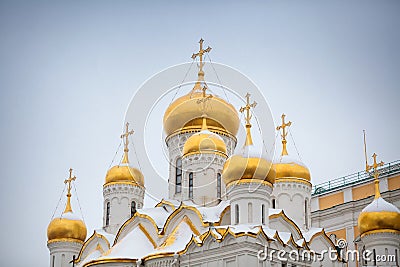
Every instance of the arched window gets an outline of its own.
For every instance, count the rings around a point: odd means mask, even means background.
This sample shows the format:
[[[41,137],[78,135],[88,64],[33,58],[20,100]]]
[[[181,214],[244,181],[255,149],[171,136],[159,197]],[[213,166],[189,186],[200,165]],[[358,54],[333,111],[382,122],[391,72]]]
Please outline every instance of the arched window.
[[[239,207],[237,203],[235,206],[235,224],[238,224],[239,222]]]
[[[305,199],[304,206],[305,222],[305,228],[308,229],[308,204],[307,199]]]
[[[182,162],[181,158],[178,158],[176,161],[176,171],[175,184],[176,188],[175,193],[179,193],[181,192],[182,180]]]
[[[272,208],[275,209],[276,207],[276,200],[274,199],[272,199]]]
[[[248,223],[252,223],[253,221],[253,214],[252,203],[249,202],[248,205]]]
[[[133,201],[131,203],[131,218],[136,212],[136,203],[137,202]]]
[[[221,175],[219,172],[217,175],[217,198],[220,199],[221,199]]]
[[[106,226],[110,225],[109,224],[110,218],[110,202],[107,202],[106,207]]]
[[[265,224],[265,206],[263,203],[261,207],[261,212],[262,224]]]
[[[193,172],[189,173],[189,198],[193,198],[193,173],[191,173]]]

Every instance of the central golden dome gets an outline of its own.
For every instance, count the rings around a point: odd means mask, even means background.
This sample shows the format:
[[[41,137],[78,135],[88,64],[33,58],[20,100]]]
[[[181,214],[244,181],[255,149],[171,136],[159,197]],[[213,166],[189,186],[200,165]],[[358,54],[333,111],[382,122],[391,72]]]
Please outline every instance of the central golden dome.
[[[192,90],[191,92],[175,100],[167,109],[164,114],[163,123],[166,134],[170,135],[175,132],[180,131],[186,128],[191,128],[200,129],[202,125],[202,116],[205,112],[207,115],[207,125],[210,127],[215,127],[228,132],[233,135],[237,134],[240,122],[237,112],[233,105],[230,104],[221,98],[215,95],[207,102],[206,110],[201,109],[203,108],[197,102],[202,99],[203,95],[201,91]]]

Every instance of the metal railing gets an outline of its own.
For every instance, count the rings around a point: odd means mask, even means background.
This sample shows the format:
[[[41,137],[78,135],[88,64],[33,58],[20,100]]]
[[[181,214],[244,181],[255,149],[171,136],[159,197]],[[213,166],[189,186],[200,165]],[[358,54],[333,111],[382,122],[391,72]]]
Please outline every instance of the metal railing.
[[[322,194],[353,184],[357,184],[357,183],[373,179],[372,172],[368,174],[365,170],[360,172],[355,173],[342,177],[338,178],[313,186],[313,191],[312,195],[314,196]],[[384,164],[383,166],[378,169],[380,173],[380,178],[382,178],[395,175],[400,173],[400,159],[392,162]]]

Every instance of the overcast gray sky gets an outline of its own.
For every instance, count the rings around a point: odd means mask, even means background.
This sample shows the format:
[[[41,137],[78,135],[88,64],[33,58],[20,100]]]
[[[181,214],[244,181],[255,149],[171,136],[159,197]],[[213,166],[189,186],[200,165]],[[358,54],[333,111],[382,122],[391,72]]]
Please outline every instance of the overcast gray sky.
[[[0,71],[1,173],[0,186],[2,243],[0,253],[0,266],[47,266],[49,257],[46,245],[46,230],[62,191],[70,167],[75,169],[79,199],[90,235],[102,223],[102,183],[119,143],[125,111],[136,89],[149,77],[167,67],[189,61],[192,53],[196,51],[200,37],[205,38],[205,44],[213,47],[211,58],[215,61],[234,67],[252,79],[260,87],[270,106],[276,121],[284,111],[292,122],[292,133],[302,159],[310,168],[314,184],[352,173],[363,169],[362,130],[366,128],[369,154],[376,152],[383,161],[388,162],[400,159],[399,151],[400,43],[400,1],[369,1],[262,1],[258,2],[170,1],[155,1],[151,3],[128,1],[0,1]],[[296,157],[296,151],[290,138],[288,152]]]

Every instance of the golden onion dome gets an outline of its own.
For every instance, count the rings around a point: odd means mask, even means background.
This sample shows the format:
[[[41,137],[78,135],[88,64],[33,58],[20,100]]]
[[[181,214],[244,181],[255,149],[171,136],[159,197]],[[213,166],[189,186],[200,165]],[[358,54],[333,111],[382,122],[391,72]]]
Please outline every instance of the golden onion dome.
[[[87,229],[84,223],[81,218],[75,215],[72,210],[71,205],[71,183],[76,180],[76,176],[72,176],[72,169],[69,169],[70,174],[69,178],[64,181],[65,184],[68,184],[67,191],[67,201],[65,209],[61,216],[53,219],[48,226],[47,231],[48,242],[64,241],[65,242],[83,242],[86,238],[87,233]]]
[[[257,150],[253,143],[251,133],[251,126],[250,122],[251,118],[250,112],[250,108],[255,106],[255,102],[250,105],[250,94],[246,94],[247,102],[245,107],[241,108],[242,112],[246,111],[246,139],[245,144],[240,154],[233,155],[225,162],[222,173],[222,177],[226,185],[228,185],[234,182],[244,181],[259,182],[268,182],[271,186],[274,184],[276,175],[274,167],[271,160],[267,159],[260,150]]]
[[[129,165],[129,163],[125,163],[118,165],[114,166],[107,172],[105,180],[105,184],[114,183],[114,182],[121,183],[135,183],[141,186],[144,186],[144,178],[142,173],[137,169]]]
[[[274,163],[275,171],[276,169],[276,177],[277,181],[281,178],[299,178],[304,179],[308,181],[312,180],[311,179],[310,171],[309,170],[303,163],[292,158],[288,155],[282,155],[279,160]]]
[[[358,227],[361,234],[364,234],[373,231],[385,232],[386,231],[396,231],[400,233],[400,210],[395,206],[389,203],[379,196],[378,198],[375,198],[373,202],[363,209],[359,216],[358,221]]]
[[[375,197],[372,203],[365,207],[361,212],[358,219],[358,227],[361,235],[378,232],[395,232],[400,234],[400,211],[397,207],[383,199],[380,194],[379,183],[379,174],[378,167],[382,166],[384,162],[377,163],[376,156],[375,152],[373,155],[374,161],[373,165],[371,166],[366,163],[366,171],[368,172],[373,168],[374,183],[375,191]]]
[[[52,220],[48,226],[47,231],[48,242],[57,241],[81,242],[85,241],[87,233],[87,229],[83,221],[79,217],[75,216],[71,210],[70,212],[64,212],[61,217],[55,218]]]
[[[242,153],[231,156],[225,163],[223,168],[222,175],[225,184],[227,185],[233,182],[236,182],[240,180],[252,180],[267,181],[272,185],[275,181],[275,176],[276,176],[274,167],[271,161],[257,153],[256,148],[253,145],[249,146],[244,146]]]
[[[218,135],[212,132],[207,129],[206,119],[207,118],[203,117],[202,130],[198,133],[196,133],[189,137],[186,141],[183,148],[183,157],[190,154],[207,153],[221,153],[225,156],[227,151],[225,143],[222,138]]]
[[[202,92],[195,88],[191,92],[175,100],[165,111],[163,121],[164,129],[167,135],[168,135],[186,128],[197,129],[201,128],[202,124],[202,116],[205,112],[207,115],[207,125],[210,127],[215,127],[228,132],[233,135],[237,134],[240,122],[237,112],[233,105],[230,104],[221,98],[215,95],[212,96],[207,103],[206,110],[203,110],[197,102],[203,98]]]
[[[129,149],[128,147],[129,143],[128,139],[129,135],[133,134],[133,130],[129,131],[129,124],[127,121],[125,133],[120,136],[124,139],[124,154],[123,159],[121,164],[114,166],[110,169],[108,171],[105,178],[105,185],[112,183],[133,183],[138,185],[144,187],[144,177],[140,170],[130,166],[128,156]]]

